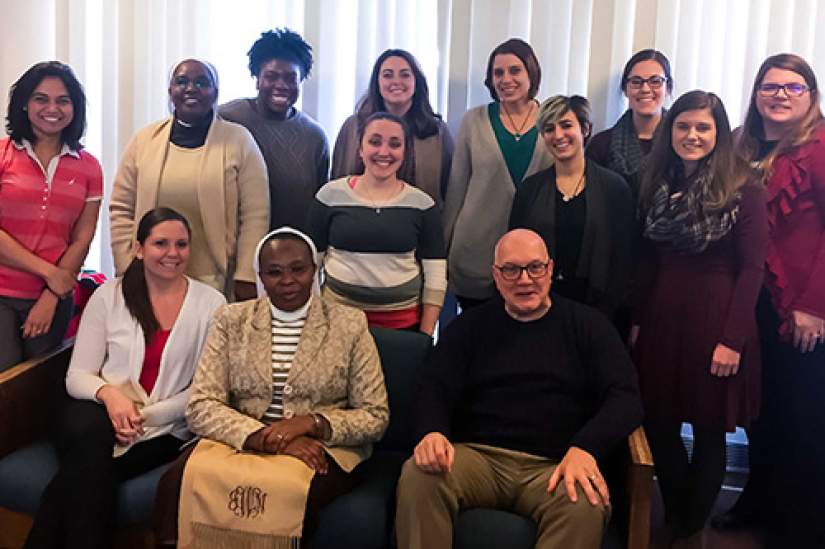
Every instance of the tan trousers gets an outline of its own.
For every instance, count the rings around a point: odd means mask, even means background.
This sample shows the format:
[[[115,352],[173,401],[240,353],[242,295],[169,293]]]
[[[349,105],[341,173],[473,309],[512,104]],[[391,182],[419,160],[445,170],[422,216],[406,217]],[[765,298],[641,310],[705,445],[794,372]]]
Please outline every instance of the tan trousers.
[[[478,444],[456,444],[453,471],[447,474],[431,474],[421,471],[410,457],[404,465],[398,485],[398,502],[396,523],[398,549],[450,549],[453,541],[453,522],[462,509],[481,507],[511,511],[532,519],[538,526],[536,549],[597,549],[601,546],[603,534],[610,515],[610,506],[592,506],[579,486],[576,504],[570,501],[562,484],[552,494],[546,493],[549,479],[556,466],[556,461],[524,453]]]

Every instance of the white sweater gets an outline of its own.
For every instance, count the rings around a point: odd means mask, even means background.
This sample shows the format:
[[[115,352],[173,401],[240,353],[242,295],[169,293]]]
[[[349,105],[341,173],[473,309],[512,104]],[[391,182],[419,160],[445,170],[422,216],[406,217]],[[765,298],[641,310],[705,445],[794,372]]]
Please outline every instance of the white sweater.
[[[151,394],[147,394],[139,382],[144,359],[145,345],[143,330],[127,309],[121,288],[120,277],[105,283],[93,293],[83,313],[66,379],[66,389],[73,398],[95,400],[99,389],[106,384],[113,385],[135,400],[144,419],[144,433],[137,442],[168,434],[184,439],[189,437],[184,415],[190,392],[191,381],[214,313],[225,301],[223,295],[209,286],[191,279],[182,306],[163,351],[157,379]],[[115,456],[124,453],[128,448],[116,447]]]

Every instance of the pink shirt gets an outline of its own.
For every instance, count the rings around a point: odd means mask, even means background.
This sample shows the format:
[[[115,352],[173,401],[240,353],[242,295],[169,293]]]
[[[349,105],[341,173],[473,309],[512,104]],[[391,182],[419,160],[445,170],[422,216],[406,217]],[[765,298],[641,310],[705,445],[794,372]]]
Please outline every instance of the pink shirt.
[[[59,155],[52,159],[47,167],[42,167],[29,142],[24,140],[22,146],[7,138],[0,140],[0,228],[31,252],[50,263],[56,264],[68,247],[73,229],[87,201],[101,200],[103,183],[102,170],[97,160],[87,152],[71,150],[66,144]],[[26,272],[0,265],[0,295],[17,298],[37,299],[46,284],[41,278]]]

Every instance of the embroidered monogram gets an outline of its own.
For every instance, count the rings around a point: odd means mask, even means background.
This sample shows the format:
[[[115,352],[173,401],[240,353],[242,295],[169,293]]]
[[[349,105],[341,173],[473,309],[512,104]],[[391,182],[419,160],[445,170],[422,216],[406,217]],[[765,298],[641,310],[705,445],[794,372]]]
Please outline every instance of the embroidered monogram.
[[[236,517],[245,518],[254,518],[261,516],[265,513],[265,505],[267,493],[256,487],[252,486],[238,486],[229,493],[228,509],[234,513]]]

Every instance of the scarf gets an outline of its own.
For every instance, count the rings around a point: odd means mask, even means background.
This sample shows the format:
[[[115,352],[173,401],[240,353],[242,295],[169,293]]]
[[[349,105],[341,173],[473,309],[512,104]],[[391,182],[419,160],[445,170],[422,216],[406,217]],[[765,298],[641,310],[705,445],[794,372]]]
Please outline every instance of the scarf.
[[[623,176],[626,180],[640,170],[642,160],[644,156],[641,146],[633,121],[633,112],[629,108],[612,128],[608,163],[607,167]],[[662,117],[667,113],[663,108]]]
[[[739,193],[737,195],[733,206],[719,211],[705,212],[703,205],[710,196],[712,177],[705,169],[697,177],[687,181],[683,191],[674,193],[669,182],[663,181],[655,191],[645,219],[644,236],[653,241],[664,245],[672,251],[681,254],[698,254],[703,252],[711,242],[718,241],[729,233],[736,221],[739,207]]]

